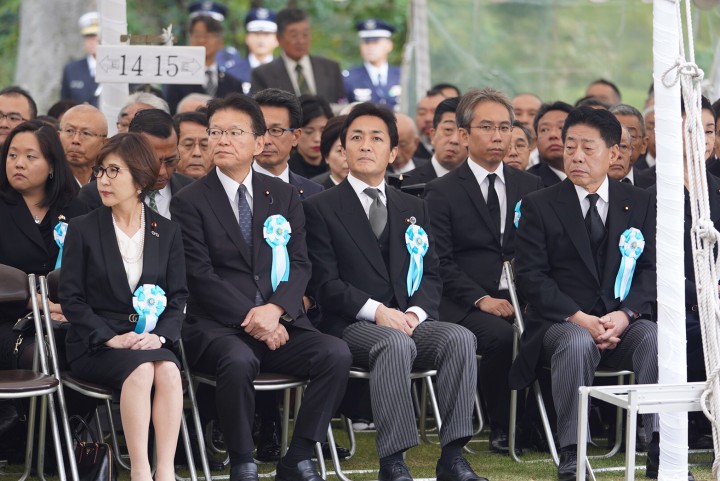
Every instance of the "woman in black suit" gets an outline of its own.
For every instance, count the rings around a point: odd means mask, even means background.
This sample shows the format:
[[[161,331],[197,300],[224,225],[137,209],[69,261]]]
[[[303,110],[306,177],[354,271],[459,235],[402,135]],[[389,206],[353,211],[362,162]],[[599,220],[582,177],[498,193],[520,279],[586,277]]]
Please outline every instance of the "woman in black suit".
[[[155,481],[174,481],[173,461],[179,431],[182,408],[182,391],[178,359],[170,348],[179,339],[187,295],[183,247],[178,226],[146,207],[142,200],[153,186],[158,173],[158,167],[148,143],[140,134],[117,134],[108,141],[99,153],[93,170],[104,206],[71,222],[68,231],[60,280],[59,295],[64,313],[71,325],[66,340],[67,357],[73,374],[88,381],[120,389],[120,413],[131,462],[131,480],[148,481],[152,479],[147,449],[149,424],[152,419],[156,439],[157,465]],[[137,315],[132,301],[142,301],[151,286],[164,290],[166,306],[153,327],[152,316]],[[154,399],[151,405],[151,392],[154,387]]]
[[[53,235],[54,229],[59,223],[83,212],[81,205],[74,200],[78,190],[78,186],[69,170],[64,152],[55,129],[38,121],[30,121],[18,125],[7,137],[0,155],[0,246],[0,264],[8,265],[29,273],[44,275],[55,268],[60,248]],[[0,369],[31,368],[33,338],[23,339],[14,355],[18,334],[12,330],[13,324],[30,310],[29,304],[21,303],[0,304]],[[64,320],[59,305],[51,303],[51,315],[53,319]]]

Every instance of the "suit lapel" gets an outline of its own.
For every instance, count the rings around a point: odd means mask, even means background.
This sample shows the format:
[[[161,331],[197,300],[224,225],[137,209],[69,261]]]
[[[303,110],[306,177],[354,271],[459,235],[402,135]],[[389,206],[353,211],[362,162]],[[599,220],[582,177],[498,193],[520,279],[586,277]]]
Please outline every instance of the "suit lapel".
[[[34,221],[32,216],[23,199],[18,195],[18,208],[9,209],[12,219],[19,230],[34,243],[45,251],[47,250],[37,225]],[[51,212],[49,209],[45,216],[50,216]]]
[[[393,188],[386,186],[386,191],[388,202],[389,254],[389,262],[390,278],[392,281],[395,297],[403,310],[407,307],[405,302],[400,301],[407,299],[406,281],[409,264],[409,256],[405,240],[405,234],[408,224],[406,220],[413,214],[407,210],[407,206],[400,194]]]
[[[320,95],[331,90],[325,81],[330,77],[323,72],[322,65],[318,62],[316,60],[314,56],[310,56],[310,62],[312,67],[316,90],[315,95]]]
[[[472,203],[478,212],[488,228],[493,233],[493,238],[499,240],[500,237],[499,226],[494,224],[491,219],[488,208],[476,177],[468,165],[472,160],[468,159],[458,167],[458,175],[461,180],[461,184],[470,198]]]
[[[109,275],[109,281],[113,292],[117,293],[119,298],[127,301],[126,295],[132,296],[120,251],[112,219],[112,212],[110,208],[102,206],[98,209],[99,221],[99,235],[101,240],[100,244]],[[142,262],[145,264],[145,254]]]
[[[156,219],[159,214],[156,214],[143,203],[142,206],[146,217],[144,237],[143,260],[143,268],[141,277],[137,285],[150,284],[157,284],[159,275],[159,262],[160,238]]]
[[[368,219],[360,202],[352,187],[347,180],[346,180],[336,187],[339,198],[339,210],[335,212],[340,221],[346,229],[357,246],[359,251],[366,257],[370,264],[385,280],[390,281],[390,278],[379,248]],[[388,189],[386,186],[386,193]]]
[[[614,283],[620,263],[620,253],[618,244],[621,234],[630,227],[629,223],[632,207],[629,197],[623,192],[618,183],[609,180],[609,202],[608,215],[606,220],[607,232],[607,251],[604,270],[602,278],[603,284],[610,282]]]
[[[285,85],[280,88],[283,90],[294,93],[295,91],[293,84],[282,57],[278,57],[278,58],[272,61],[275,62],[274,73],[274,77],[279,80]]]
[[[580,257],[587,268],[599,283],[598,273],[595,264],[589,237],[586,229],[582,212],[574,186],[571,181],[566,179],[558,192],[558,195],[554,203],[552,204],[560,221],[563,225],[571,241],[577,250]]]
[[[246,262],[248,266],[252,265],[249,249],[243,238],[238,221],[230,205],[223,186],[218,177],[214,168],[199,182],[204,182],[206,187],[204,193],[212,209],[220,224],[226,232]],[[258,193],[254,191],[254,201]],[[253,178],[257,176],[253,175]]]
[[[514,233],[515,227],[514,223],[515,213],[515,206],[520,199],[520,189],[518,184],[515,180],[516,173],[513,168],[503,164],[505,182],[506,200],[506,215],[503,239],[503,245],[507,246]]]
[[[253,240],[253,259],[258,259],[262,252],[271,252],[261,250],[262,245],[265,244],[263,232],[265,222],[268,217],[269,210],[269,206],[273,199],[272,193],[261,174],[253,173],[252,181],[253,185],[253,226],[252,230]]]

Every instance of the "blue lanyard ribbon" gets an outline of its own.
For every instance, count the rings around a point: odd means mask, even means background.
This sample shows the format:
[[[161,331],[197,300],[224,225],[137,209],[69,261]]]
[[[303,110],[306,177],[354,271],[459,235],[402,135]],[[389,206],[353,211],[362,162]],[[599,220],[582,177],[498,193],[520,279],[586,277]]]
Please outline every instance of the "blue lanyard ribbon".
[[[411,297],[419,289],[423,274],[423,256],[427,253],[429,246],[429,241],[428,236],[423,228],[412,223],[407,229],[405,233],[406,246],[410,254],[410,262],[407,277],[407,287],[408,297]]]
[[[287,282],[289,278],[290,264],[288,252],[286,247],[290,239],[291,229],[290,224],[284,216],[280,215],[272,215],[266,219],[264,223],[263,234],[266,241],[272,250],[271,283],[273,291],[276,291],[280,282]]]
[[[135,290],[133,300],[133,306],[138,315],[138,319],[134,331],[139,334],[153,331],[157,324],[159,317],[165,310],[167,303],[165,292],[161,287],[153,284],[145,284],[140,286]]]
[[[58,256],[56,261],[55,268],[56,269],[60,268],[62,260],[64,243],[68,227],[67,223],[60,220],[54,228],[53,236],[55,241],[59,247]]]
[[[644,236],[639,229],[632,227],[623,232],[619,240],[619,248],[622,258],[614,287],[614,293],[615,297],[620,299],[621,302],[626,298],[630,290],[636,264],[636,260],[639,258],[643,251],[645,246]]]

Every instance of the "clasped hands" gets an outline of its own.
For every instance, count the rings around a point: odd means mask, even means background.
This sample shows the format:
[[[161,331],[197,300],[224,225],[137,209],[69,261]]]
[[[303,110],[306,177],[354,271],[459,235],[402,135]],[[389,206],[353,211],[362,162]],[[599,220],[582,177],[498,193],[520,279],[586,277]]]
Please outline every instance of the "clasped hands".
[[[269,303],[264,305],[255,307],[250,310],[241,325],[245,332],[257,340],[265,343],[270,350],[275,350],[282,346],[289,340],[289,336],[285,327],[279,321],[285,310],[273,303]]]
[[[381,304],[376,310],[375,315],[375,322],[377,325],[389,327],[399,330],[411,337],[420,320],[414,312],[405,312],[395,309],[389,308]]]
[[[153,333],[145,333],[139,334],[132,331],[123,334],[117,335],[105,342],[105,345],[111,348],[116,349],[149,350],[158,349],[162,347],[162,344],[158,335]]]
[[[590,315],[579,310],[567,320],[582,327],[589,331],[598,348],[602,350],[608,349],[609,350],[615,349],[620,341],[620,337],[629,324],[629,317],[622,311],[613,311],[601,317]]]

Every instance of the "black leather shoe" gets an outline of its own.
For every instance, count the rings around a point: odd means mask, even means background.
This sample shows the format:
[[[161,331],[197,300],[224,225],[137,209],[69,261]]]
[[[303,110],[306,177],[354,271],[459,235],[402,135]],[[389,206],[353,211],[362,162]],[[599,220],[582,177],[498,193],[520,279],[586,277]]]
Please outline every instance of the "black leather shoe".
[[[378,477],[378,481],[414,481],[405,462],[399,462],[385,466],[381,466]]]
[[[351,456],[350,451],[346,448],[336,444],[336,450],[338,458],[341,460],[347,459]],[[321,445],[323,456],[326,460],[332,459],[330,449],[329,443],[323,442]]]
[[[577,454],[575,450],[570,450],[565,452],[561,452],[559,457],[558,474],[558,481],[573,481],[576,479],[577,465]]]
[[[281,436],[279,423],[272,422],[267,426],[263,425],[261,429],[257,446],[255,459],[262,462],[274,462],[279,460],[281,456],[280,436]]]
[[[258,477],[257,466],[255,463],[240,463],[232,466],[230,472],[230,481],[258,481]]]
[[[489,445],[491,452],[505,455],[509,454],[509,450],[508,435],[504,430],[500,429],[493,429],[490,434],[489,441]]]
[[[475,473],[466,459],[461,456],[457,456],[449,466],[439,460],[436,466],[436,475],[437,481],[488,481],[488,479],[480,476]]]
[[[277,464],[275,481],[324,481],[323,479],[317,471],[315,465],[312,460],[304,460],[300,462],[293,468],[286,467],[282,461]]]

